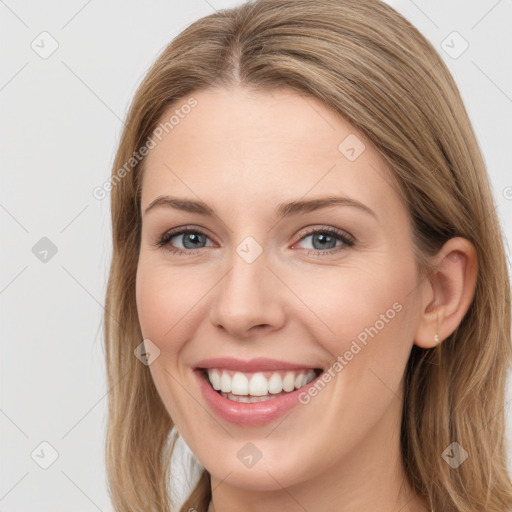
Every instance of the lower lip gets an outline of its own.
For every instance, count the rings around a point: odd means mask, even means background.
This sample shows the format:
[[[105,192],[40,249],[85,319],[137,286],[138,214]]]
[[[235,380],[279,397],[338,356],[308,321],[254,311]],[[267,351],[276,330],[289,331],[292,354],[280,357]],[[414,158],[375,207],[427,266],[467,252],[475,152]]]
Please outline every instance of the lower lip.
[[[307,385],[299,389],[281,396],[261,402],[249,403],[232,401],[224,397],[212,388],[202,370],[195,370],[194,372],[199,382],[200,388],[205,400],[213,412],[222,419],[235,424],[244,425],[264,425],[282,416],[298,405],[302,405],[298,398],[300,394],[308,390],[308,388],[314,386],[319,375]]]

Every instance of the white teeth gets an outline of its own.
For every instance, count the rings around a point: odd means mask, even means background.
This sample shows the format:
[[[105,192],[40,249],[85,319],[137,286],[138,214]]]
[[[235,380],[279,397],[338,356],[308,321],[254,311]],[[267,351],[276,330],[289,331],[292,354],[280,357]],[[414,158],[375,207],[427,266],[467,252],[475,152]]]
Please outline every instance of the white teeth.
[[[282,387],[283,383],[281,378],[279,374],[275,373],[271,376],[271,377],[268,382],[268,387],[269,393],[274,394],[280,393],[282,391]]]
[[[230,393],[221,393],[223,397],[228,399],[232,401],[248,403],[254,403],[271,400],[277,397],[276,395],[254,396],[248,396],[238,395]]]
[[[234,394],[241,395],[248,395],[249,393],[250,385],[248,379],[244,374],[240,372],[236,372],[233,377],[231,383],[231,387],[230,391]]]
[[[209,378],[213,388],[216,390],[220,390],[221,388],[221,382],[219,372],[215,369],[209,372]]]
[[[292,372],[287,372],[283,380],[283,390],[287,392],[290,392],[294,390],[295,384],[295,374]]]
[[[262,372],[247,374],[240,372],[231,372],[221,369],[208,369],[207,371],[210,382],[214,390],[221,391],[225,394],[230,394],[230,400],[235,394],[239,397],[248,397],[246,396],[261,397],[271,394],[278,394],[282,392],[290,392],[294,390],[303,387],[314,379],[316,375],[315,370],[304,370],[281,372],[273,372],[268,380]],[[237,401],[248,401],[241,399]]]
[[[231,378],[226,372],[222,372],[220,379],[220,388],[222,392],[230,392],[231,390],[232,380]]]
[[[252,396],[262,396],[267,395],[269,391],[267,379],[265,378],[263,374],[259,373],[255,373],[252,377],[249,383],[249,393],[237,393],[235,388],[231,391],[235,394],[248,394]]]

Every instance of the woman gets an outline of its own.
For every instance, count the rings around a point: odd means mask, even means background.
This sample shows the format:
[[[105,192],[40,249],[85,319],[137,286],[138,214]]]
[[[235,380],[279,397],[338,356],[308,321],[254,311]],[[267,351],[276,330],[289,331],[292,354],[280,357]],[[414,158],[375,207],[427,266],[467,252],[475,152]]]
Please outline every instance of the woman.
[[[107,462],[112,497],[117,511],[169,511],[170,458],[179,432],[203,467],[201,477],[180,511],[227,512],[234,510],[275,511],[508,511],[512,496],[505,451],[504,386],[510,358],[510,291],[503,241],[482,157],[457,87],[437,52],[399,13],[377,0],[260,0],[202,18],[183,31],[162,53],[136,92],[117,153],[112,176],[113,257],[107,293],[106,344],[110,393]]]

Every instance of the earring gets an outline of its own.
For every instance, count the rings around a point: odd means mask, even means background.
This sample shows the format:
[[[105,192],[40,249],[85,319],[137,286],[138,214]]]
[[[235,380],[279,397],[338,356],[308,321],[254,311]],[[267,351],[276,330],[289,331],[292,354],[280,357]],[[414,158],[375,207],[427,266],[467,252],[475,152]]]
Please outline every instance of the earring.
[[[438,343],[439,343],[439,338],[438,334],[435,334],[434,339],[435,342]]]

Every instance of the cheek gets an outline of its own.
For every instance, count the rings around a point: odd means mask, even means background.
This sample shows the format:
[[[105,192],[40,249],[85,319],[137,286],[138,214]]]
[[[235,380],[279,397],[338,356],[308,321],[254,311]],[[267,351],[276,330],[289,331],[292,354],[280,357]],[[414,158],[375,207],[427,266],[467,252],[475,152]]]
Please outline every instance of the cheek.
[[[148,338],[157,343],[161,338],[163,334],[170,326],[171,319],[167,316],[166,312],[169,308],[168,297],[162,282],[158,277],[157,273],[148,270],[148,266],[143,262],[139,262],[136,280],[136,299],[139,321],[144,338]]]
[[[345,379],[357,381],[370,375],[369,368],[395,386],[401,377],[413,342],[416,310],[413,301],[413,291],[416,280],[416,269],[412,258],[408,260],[403,259],[398,266],[392,259],[372,262],[367,261],[365,266],[351,266],[334,271],[330,268],[320,270],[307,281],[294,280],[294,289],[312,313],[301,317],[310,319],[307,328],[314,331],[315,338],[331,356],[333,361],[341,356],[343,360]]]
[[[142,257],[139,261],[136,279],[136,299],[139,322],[144,339],[148,339],[158,347],[160,354],[149,367],[156,388],[168,412],[176,424],[183,424],[183,411],[188,409],[187,396],[183,394],[183,384],[186,378],[185,369],[178,366],[179,357],[186,344],[186,340],[194,334],[190,330],[190,320],[196,312],[193,305],[197,303],[197,293],[190,291],[190,287],[184,286],[180,283],[178,272],[174,272],[151,259]]]
[[[183,276],[183,270],[178,271],[167,268],[150,259],[142,258],[139,262],[136,280],[136,298],[139,320],[144,337],[152,340],[164,352],[174,349],[172,340],[186,339],[186,326],[190,323],[190,319],[195,314],[200,296],[197,288],[191,287]]]

